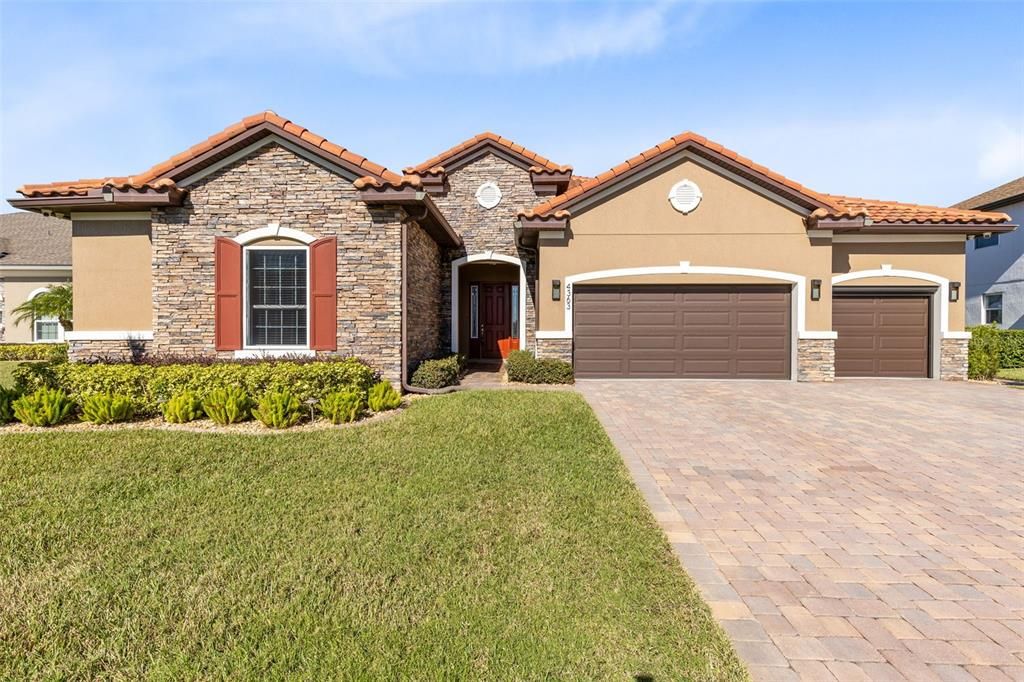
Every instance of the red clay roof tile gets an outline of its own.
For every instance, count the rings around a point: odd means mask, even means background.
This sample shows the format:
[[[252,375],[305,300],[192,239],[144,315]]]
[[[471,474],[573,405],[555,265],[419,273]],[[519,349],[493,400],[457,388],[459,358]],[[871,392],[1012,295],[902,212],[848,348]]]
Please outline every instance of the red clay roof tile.
[[[245,118],[201,142],[137,175],[131,176],[86,179],[49,183],[23,185],[16,191],[25,196],[77,196],[108,186],[137,189],[168,189],[175,186],[173,180],[165,176],[174,169],[198,157],[204,153],[261,124],[267,123],[316,146],[323,151],[384,180],[399,182],[401,176],[338,145],[329,142],[324,138],[270,111],[265,111]]]
[[[514,142],[489,131],[485,131],[468,139],[437,155],[417,165],[405,168],[405,173],[420,173],[437,166],[443,166],[445,162],[482,142],[491,142],[532,163],[553,170],[571,170],[570,166],[561,166]]]

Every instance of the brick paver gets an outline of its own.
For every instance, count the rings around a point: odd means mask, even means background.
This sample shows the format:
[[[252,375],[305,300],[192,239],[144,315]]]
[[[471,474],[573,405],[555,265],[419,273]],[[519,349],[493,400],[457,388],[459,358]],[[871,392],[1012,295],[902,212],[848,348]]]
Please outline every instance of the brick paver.
[[[770,382],[582,381],[577,385],[602,421],[675,550],[756,679],[857,680],[1024,679],[1024,390],[992,385],[915,381],[848,380],[829,384]]]

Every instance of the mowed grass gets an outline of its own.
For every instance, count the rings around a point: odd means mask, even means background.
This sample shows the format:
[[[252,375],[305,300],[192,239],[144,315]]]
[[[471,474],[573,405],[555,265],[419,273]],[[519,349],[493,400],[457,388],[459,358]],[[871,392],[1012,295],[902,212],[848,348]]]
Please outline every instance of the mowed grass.
[[[999,369],[997,376],[1001,379],[1024,382],[1024,368],[1012,368],[1008,369]]]
[[[355,428],[272,436],[235,436],[153,431],[0,434],[0,678],[333,679],[617,679],[692,680],[745,679],[746,674],[659,531],[612,446],[583,399],[569,392],[475,392],[422,399],[396,418]]]

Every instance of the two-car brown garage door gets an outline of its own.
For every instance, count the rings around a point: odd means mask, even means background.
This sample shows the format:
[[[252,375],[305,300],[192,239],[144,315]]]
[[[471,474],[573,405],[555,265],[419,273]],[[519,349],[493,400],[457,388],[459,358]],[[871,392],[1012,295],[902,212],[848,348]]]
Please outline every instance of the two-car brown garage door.
[[[574,294],[574,360],[576,376],[580,378],[624,377],[651,377],[785,379],[790,377],[790,330],[791,302],[789,286],[595,286],[578,286]]]

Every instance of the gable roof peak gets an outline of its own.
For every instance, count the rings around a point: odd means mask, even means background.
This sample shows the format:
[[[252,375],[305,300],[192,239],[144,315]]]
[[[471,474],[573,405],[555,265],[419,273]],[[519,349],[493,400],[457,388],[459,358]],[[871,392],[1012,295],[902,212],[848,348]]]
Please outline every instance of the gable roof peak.
[[[483,146],[493,144],[512,157],[518,160],[525,169],[535,166],[548,171],[571,172],[573,167],[557,164],[511,140],[491,131],[483,131],[459,143],[445,151],[419,164],[404,168],[406,174],[417,174],[442,171],[446,166],[463,160],[477,151]]]

